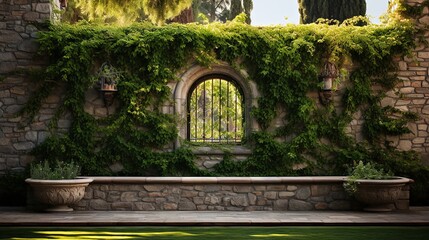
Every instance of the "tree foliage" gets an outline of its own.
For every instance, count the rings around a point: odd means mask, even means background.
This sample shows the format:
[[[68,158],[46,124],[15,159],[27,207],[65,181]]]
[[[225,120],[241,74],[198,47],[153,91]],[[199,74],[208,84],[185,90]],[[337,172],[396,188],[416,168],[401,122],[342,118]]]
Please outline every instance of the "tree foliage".
[[[210,22],[220,21],[221,22],[225,22],[229,20],[232,20],[241,13],[245,13],[247,16],[246,22],[250,24],[251,20],[251,12],[253,8],[253,0],[194,0],[194,5],[197,12],[205,15]]]
[[[184,10],[192,6],[192,0],[144,0],[144,9],[148,16],[151,21],[159,25],[165,22],[165,20],[172,18],[180,14]]]
[[[144,19],[146,15],[153,23],[160,24],[164,23],[168,19],[172,18],[178,15],[187,8],[191,7],[192,0],[95,0],[91,1],[83,0],[71,0],[76,2],[76,6],[80,8],[82,12],[87,15],[89,20],[94,21],[94,20],[111,21],[116,21],[120,23],[127,23],[132,22],[140,18]]]
[[[320,18],[328,19],[333,20],[338,20],[340,23],[349,18],[356,16],[365,16],[366,12],[366,0],[307,0],[298,0],[299,4],[300,20],[301,23],[311,23],[315,22]]]

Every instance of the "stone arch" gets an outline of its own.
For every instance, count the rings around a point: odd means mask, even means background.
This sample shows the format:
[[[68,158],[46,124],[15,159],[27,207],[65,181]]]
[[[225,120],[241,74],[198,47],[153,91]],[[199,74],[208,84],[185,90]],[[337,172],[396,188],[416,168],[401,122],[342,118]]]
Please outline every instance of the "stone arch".
[[[251,107],[257,105],[257,96],[259,95],[257,91],[256,85],[253,81],[249,80],[247,72],[243,70],[238,71],[232,67],[225,63],[216,63],[218,64],[213,64],[208,67],[197,65],[193,65],[180,75],[180,81],[173,87],[174,109],[174,113],[180,118],[178,126],[179,138],[176,142],[176,147],[180,146],[181,141],[187,138],[187,111],[188,113],[187,99],[189,92],[194,83],[205,76],[218,74],[227,76],[233,79],[238,85],[243,93],[244,101],[244,119],[245,123],[244,126],[246,135],[253,131],[257,130],[257,125],[254,119],[253,120],[250,114]]]

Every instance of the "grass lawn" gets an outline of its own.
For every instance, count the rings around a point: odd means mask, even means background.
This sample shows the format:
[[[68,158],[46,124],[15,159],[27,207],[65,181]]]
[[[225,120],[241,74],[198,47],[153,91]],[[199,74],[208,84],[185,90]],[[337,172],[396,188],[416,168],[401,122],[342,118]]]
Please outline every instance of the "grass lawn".
[[[429,239],[429,227],[0,227],[0,239],[178,239],[182,240],[199,239],[219,239],[223,240],[242,239],[276,239],[321,240],[325,239],[334,240],[344,239],[351,240],[400,240]]]

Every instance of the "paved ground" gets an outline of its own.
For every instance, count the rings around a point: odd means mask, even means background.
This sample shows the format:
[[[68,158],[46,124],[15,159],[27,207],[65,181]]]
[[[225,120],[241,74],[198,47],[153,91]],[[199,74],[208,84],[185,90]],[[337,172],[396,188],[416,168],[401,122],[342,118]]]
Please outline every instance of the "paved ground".
[[[145,212],[139,211],[78,211],[66,213],[38,213],[26,211],[18,208],[0,208],[0,226],[110,226],[181,226],[185,225],[194,226],[213,226],[217,225],[224,226],[244,226],[249,225],[272,226],[302,226],[309,225],[314,226],[337,225],[351,226],[358,225],[366,225],[429,226],[429,207],[422,208],[413,208],[409,211],[399,211],[387,213],[374,213],[342,211],[310,211],[260,212],[262,211],[246,212],[202,211],[149,211]]]

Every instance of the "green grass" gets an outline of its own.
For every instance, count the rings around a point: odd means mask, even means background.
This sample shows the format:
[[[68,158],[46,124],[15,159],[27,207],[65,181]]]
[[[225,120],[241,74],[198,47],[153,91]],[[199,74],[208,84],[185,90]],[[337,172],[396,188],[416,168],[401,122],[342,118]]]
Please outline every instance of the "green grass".
[[[182,240],[205,239],[219,239],[223,240],[244,239],[280,239],[313,240],[321,240],[325,239],[334,240],[344,239],[351,240],[403,240],[428,239],[429,235],[429,227],[0,227],[0,239],[152,239],[177,239]]]

